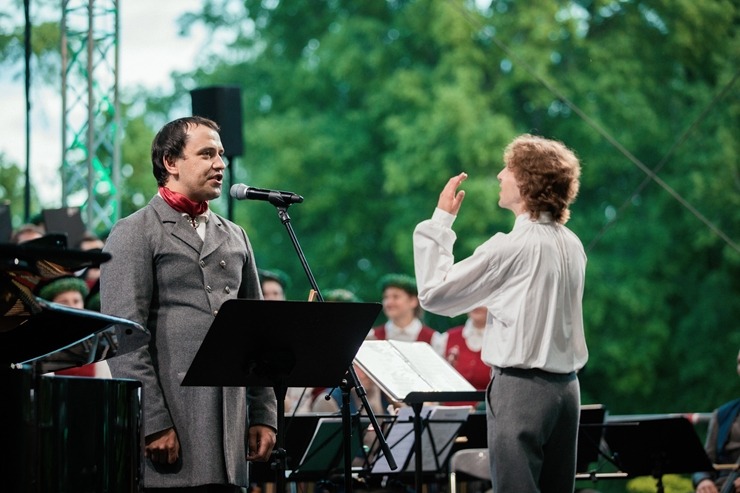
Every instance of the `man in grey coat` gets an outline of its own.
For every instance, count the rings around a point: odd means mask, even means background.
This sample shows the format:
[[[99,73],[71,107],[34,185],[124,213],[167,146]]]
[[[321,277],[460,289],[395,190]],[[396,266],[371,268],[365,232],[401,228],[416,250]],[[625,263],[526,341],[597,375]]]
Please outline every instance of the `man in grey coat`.
[[[113,257],[103,267],[101,273],[101,311],[137,322],[147,329],[147,334],[119,332],[119,356],[109,360],[112,377],[140,380],[143,384],[143,429],[145,437],[143,483],[145,491],[230,492],[248,485],[248,461],[267,461],[275,442],[277,404],[271,388],[185,387],[180,384],[220,307],[226,300],[236,298],[262,298],[252,249],[244,229],[208,210],[208,200],[220,197],[224,175],[223,149],[216,122],[200,117],[189,117],[170,122],[159,131],[152,145],[153,171],[160,189],[146,207],[115,224],[104,249]]]

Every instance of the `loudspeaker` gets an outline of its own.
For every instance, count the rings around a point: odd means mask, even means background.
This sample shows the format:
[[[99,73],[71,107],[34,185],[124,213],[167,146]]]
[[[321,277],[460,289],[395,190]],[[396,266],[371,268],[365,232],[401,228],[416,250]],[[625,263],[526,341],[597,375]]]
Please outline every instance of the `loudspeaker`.
[[[244,148],[242,133],[242,112],[240,88],[236,86],[210,86],[191,90],[192,108],[193,115],[205,117],[215,121],[221,128],[220,134],[225,153],[227,157],[242,156]]]

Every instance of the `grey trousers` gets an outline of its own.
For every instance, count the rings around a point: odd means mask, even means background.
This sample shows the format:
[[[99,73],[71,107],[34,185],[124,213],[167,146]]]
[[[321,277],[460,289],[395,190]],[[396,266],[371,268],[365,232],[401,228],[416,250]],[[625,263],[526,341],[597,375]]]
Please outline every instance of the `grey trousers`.
[[[488,444],[494,493],[573,493],[575,484],[576,448],[580,406],[580,388],[575,372],[568,374],[557,374],[535,369],[494,368],[487,392],[487,412]]]

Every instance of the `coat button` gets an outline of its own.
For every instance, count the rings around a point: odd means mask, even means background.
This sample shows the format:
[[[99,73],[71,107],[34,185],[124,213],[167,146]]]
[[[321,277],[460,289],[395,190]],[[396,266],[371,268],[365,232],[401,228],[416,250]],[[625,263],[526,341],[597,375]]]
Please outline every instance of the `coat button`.
[[[204,268],[205,266],[205,261],[202,260],[199,262],[201,267]]]
[[[205,288],[208,293],[211,293],[212,291],[212,290],[211,286],[206,286],[206,288]]]
[[[226,294],[230,293],[230,287],[226,286],[224,290]]]
[[[226,262],[223,260],[222,259],[219,263],[219,265],[223,268],[227,267],[226,266]]]
[[[214,316],[217,316],[218,312],[218,310],[214,310],[213,313]]]

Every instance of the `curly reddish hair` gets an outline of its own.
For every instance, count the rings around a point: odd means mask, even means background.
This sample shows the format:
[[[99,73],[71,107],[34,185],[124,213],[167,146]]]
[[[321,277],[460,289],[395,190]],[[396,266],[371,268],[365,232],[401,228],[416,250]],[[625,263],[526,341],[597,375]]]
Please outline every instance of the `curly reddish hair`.
[[[569,205],[574,202],[579,190],[580,164],[576,155],[561,142],[527,134],[523,134],[512,141],[504,150],[504,162],[512,171],[518,182],[521,196],[532,219],[537,219],[542,212],[549,212],[557,223],[565,224],[570,216]]]

